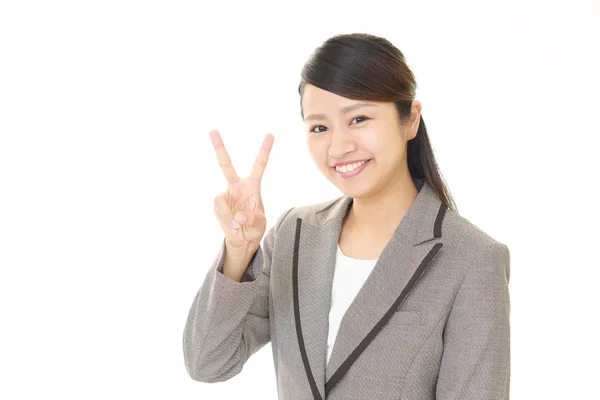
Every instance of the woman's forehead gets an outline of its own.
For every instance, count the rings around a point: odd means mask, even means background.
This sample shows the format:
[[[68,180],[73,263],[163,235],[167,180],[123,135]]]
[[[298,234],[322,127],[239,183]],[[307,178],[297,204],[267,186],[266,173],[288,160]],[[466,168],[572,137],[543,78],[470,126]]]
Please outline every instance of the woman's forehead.
[[[330,117],[342,116],[356,110],[366,108],[375,108],[381,105],[379,102],[353,99],[347,98],[311,85],[307,86],[302,99],[302,108],[304,115],[304,120],[307,121],[314,119],[326,119]]]

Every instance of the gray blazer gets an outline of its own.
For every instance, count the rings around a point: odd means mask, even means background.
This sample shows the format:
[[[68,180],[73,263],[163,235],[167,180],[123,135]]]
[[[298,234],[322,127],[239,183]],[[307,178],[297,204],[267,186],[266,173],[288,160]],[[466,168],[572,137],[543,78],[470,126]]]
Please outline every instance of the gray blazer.
[[[183,334],[183,350],[186,368],[192,379],[203,382],[224,381],[238,374],[249,357],[271,341],[279,400],[315,399],[396,399],[462,399],[509,399],[510,353],[509,248],[495,240],[454,211],[446,208],[427,182],[416,180],[419,194],[381,254],[372,272],[344,315],[328,364],[326,358],[329,314],[337,244],[343,220],[353,200],[346,196],[331,201],[288,209],[269,230],[239,283],[222,274],[224,242],[191,306]]]

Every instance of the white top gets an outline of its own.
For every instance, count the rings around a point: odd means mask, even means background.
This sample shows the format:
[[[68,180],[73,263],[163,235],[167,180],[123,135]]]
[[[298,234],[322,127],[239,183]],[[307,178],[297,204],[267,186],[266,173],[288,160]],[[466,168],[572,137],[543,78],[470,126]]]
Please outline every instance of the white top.
[[[329,314],[329,327],[327,345],[327,363],[328,363],[334,343],[342,318],[358,292],[361,288],[378,260],[364,260],[352,258],[347,256],[343,253],[338,244],[337,251],[336,262],[332,287],[332,293],[331,306]]]

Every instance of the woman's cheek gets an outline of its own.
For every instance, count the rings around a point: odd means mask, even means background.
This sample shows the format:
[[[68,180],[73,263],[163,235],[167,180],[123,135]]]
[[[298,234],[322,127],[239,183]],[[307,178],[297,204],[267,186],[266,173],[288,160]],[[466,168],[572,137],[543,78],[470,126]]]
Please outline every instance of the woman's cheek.
[[[360,138],[361,146],[362,147],[369,152],[374,156],[375,154],[380,152],[379,150],[381,149],[384,143],[382,136],[378,134],[376,130],[372,129],[363,130],[360,134]]]
[[[310,154],[314,162],[319,166],[322,164],[327,164],[328,160],[327,159],[326,148],[323,142],[319,143],[319,141],[311,138],[307,138],[307,146]]]

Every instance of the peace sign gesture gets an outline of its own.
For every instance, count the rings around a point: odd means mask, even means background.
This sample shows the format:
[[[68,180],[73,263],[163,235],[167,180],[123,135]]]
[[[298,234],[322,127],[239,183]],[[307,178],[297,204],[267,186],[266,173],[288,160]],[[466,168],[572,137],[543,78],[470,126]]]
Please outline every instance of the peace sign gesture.
[[[216,154],[218,162],[228,183],[226,191],[215,197],[214,206],[216,215],[226,236],[227,251],[241,257],[253,253],[259,246],[266,229],[266,220],[260,191],[263,174],[267,164],[269,155],[273,145],[274,137],[270,134],[266,134],[261,148],[256,158],[250,177],[242,179],[237,175],[219,132],[211,129],[210,135]]]

